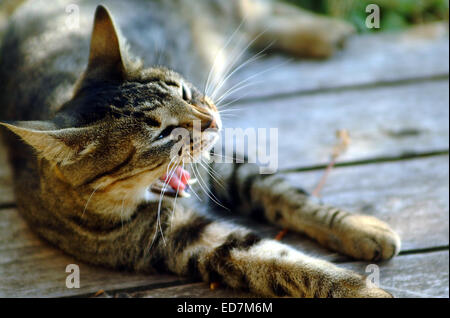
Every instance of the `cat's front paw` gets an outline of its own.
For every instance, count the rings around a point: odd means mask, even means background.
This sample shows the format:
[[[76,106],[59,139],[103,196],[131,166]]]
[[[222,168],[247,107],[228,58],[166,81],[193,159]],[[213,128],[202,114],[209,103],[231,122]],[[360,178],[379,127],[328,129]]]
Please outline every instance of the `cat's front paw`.
[[[388,292],[380,288],[374,287],[367,287],[357,291],[356,296],[358,298],[394,298],[394,296]]]
[[[367,285],[362,287],[351,289],[353,288],[346,288],[342,295],[343,298],[394,298],[394,296],[388,292],[378,287],[374,286],[367,286]]]
[[[333,240],[336,248],[340,250],[344,253],[354,258],[369,261],[380,261],[390,259],[399,253],[401,244],[399,235],[392,230],[387,224],[371,216],[361,215],[349,215],[335,228]]]
[[[343,270],[345,274],[340,273],[337,277],[337,282],[335,282],[336,289],[331,293],[332,297],[339,298],[393,298],[394,296],[388,292],[371,283],[364,277],[354,272],[346,270]]]
[[[332,266],[329,266],[325,272],[317,279],[320,283],[316,285],[316,290],[311,290],[313,293],[313,297],[342,298],[393,298],[393,295],[374,284],[365,277],[353,271]]]

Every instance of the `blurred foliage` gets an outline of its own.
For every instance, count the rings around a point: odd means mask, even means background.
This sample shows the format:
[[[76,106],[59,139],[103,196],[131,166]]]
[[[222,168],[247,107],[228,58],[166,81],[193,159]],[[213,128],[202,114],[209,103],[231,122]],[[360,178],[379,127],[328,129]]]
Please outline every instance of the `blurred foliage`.
[[[397,30],[402,29],[410,25],[436,21],[441,20],[448,20],[449,16],[449,0],[283,0],[315,12],[347,20],[354,24],[360,32]],[[365,23],[368,14],[365,9],[368,4],[377,4],[380,8],[380,29],[373,28],[373,29],[366,28]]]

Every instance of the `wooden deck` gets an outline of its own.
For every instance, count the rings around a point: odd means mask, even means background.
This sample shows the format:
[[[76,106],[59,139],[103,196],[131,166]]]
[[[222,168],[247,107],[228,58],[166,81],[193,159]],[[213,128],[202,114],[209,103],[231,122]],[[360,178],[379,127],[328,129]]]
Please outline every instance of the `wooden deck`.
[[[449,46],[448,27],[440,25],[412,29],[399,34],[382,34],[354,37],[346,48],[328,61],[296,61],[283,64],[255,79],[256,85],[244,95],[235,95],[241,98],[233,107],[240,109],[225,116],[225,125],[229,127],[278,127],[279,167],[293,182],[311,190],[317,185],[335,143],[335,130],[347,129],[351,137],[351,144],[330,175],[321,194],[325,202],[376,216],[388,222],[402,237],[402,250],[399,256],[388,262],[380,263],[380,285],[398,297],[449,297],[449,76]],[[235,293],[222,288],[212,290],[205,284],[167,275],[149,276],[115,272],[83,264],[51,247],[33,235],[17,213],[11,188],[12,182],[4,148],[0,147],[0,297],[17,297],[90,296],[100,290],[104,290],[100,297],[249,297],[253,295]],[[299,234],[289,233],[282,240],[310,254],[334,261],[345,267],[364,273],[367,263],[353,261],[322,248]],[[247,67],[234,78],[235,83],[251,75],[277,65],[286,59],[274,56]],[[69,289],[65,287],[67,264],[80,264],[81,289]],[[251,223],[252,227],[264,235],[273,237],[279,230],[267,225]]]

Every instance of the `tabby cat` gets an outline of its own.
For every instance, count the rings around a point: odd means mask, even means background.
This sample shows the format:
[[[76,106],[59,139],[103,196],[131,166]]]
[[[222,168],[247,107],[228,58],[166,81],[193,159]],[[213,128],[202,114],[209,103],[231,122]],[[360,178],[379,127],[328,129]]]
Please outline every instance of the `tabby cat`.
[[[105,1],[105,6],[89,1],[50,1],[38,0],[26,2],[14,12],[3,40],[1,55],[0,117],[13,168],[15,192],[18,208],[33,230],[49,242],[82,261],[111,268],[144,272],[168,272],[208,282],[215,281],[232,288],[267,296],[321,297],[392,297],[389,293],[368,283],[361,275],[314,258],[273,239],[262,238],[244,227],[217,218],[209,211],[213,205],[196,199],[150,196],[149,187],[176,168],[178,180],[187,176],[170,154],[179,141],[172,134],[177,127],[193,133],[193,121],[200,121],[202,147],[181,148],[179,158],[199,158],[210,151],[222,128],[219,111],[203,89],[210,70],[209,86],[217,86],[226,75],[227,54],[226,43],[233,30],[246,37],[253,47],[264,48],[275,39],[271,48],[298,56],[327,57],[353,31],[347,24],[307,13],[283,3],[258,0],[225,0]],[[213,196],[231,211],[256,215],[277,226],[304,233],[324,246],[356,259],[375,261],[390,259],[399,252],[400,240],[388,225],[372,217],[354,214],[317,203],[302,190],[291,185],[278,174],[260,174],[257,165],[249,163],[211,164],[215,179],[198,169]],[[67,21],[69,10],[77,10],[78,24],[74,28]],[[202,189],[193,185],[192,190],[201,193]],[[185,187],[185,182],[175,187]]]

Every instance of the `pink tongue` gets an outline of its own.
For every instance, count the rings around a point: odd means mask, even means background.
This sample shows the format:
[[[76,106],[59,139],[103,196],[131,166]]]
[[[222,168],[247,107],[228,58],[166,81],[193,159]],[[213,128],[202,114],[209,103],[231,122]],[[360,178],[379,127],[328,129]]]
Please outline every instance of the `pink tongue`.
[[[177,167],[175,171],[171,178],[165,174],[159,179],[163,181],[164,181],[170,185],[175,191],[182,191],[185,189],[188,182],[190,178],[190,176],[189,172],[185,170],[180,167]]]

